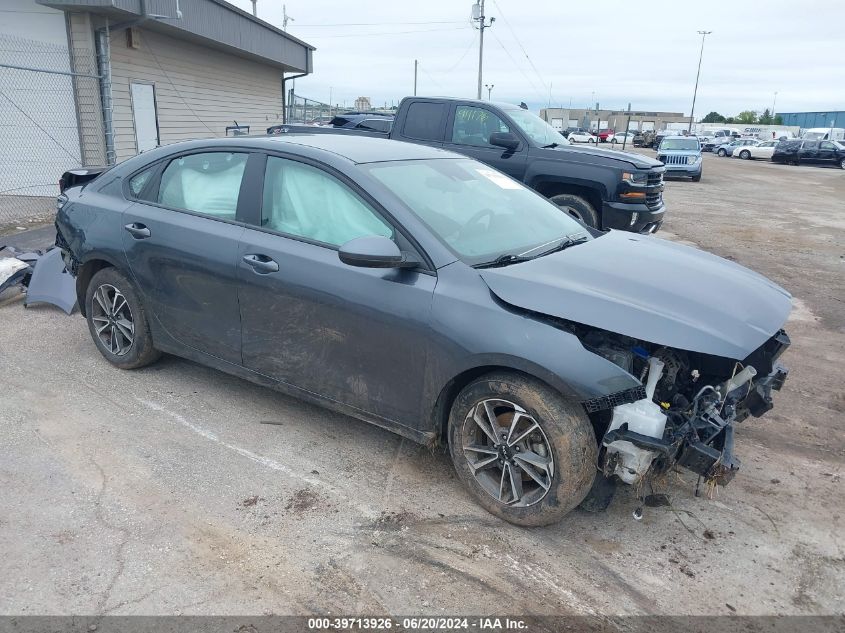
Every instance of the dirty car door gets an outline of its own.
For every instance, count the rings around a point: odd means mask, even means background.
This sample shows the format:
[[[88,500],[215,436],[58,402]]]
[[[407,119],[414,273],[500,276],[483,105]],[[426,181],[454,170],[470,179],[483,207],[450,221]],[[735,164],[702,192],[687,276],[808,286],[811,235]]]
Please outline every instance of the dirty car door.
[[[243,334],[244,366],[304,390],[408,426],[417,427],[429,332],[429,315],[436,276],[411,270],[350,267],[339,260],[337,248],[348,240],[367,235],[386,235],[400,241],[394,229],[351,184],[315,165],[269,155],[266,166],[260,226],[245,229],[238,260],[239,294]]]
[[[242,180],[249,153],[206,151],[179,156],[160,166],[160,176],[139,191],[140,199],[124,213],[123,246],[134,278],[143,293],[146,306],[158,325],[174,342],[233,363],[241,364],[240,323],[237,295],[236,266],[238,243],[244,228],[237,222],[237,205]],[[128,184],[132,196],[132,178]]]

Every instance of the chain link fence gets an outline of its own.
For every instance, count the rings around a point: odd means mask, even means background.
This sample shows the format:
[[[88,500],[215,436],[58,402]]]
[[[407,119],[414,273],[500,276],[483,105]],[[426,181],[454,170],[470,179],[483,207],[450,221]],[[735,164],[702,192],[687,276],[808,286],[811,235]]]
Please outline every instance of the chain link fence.
[[[99,100],[99,81],[94,57],[73,59],[74,52],[63,46],[0,33],[0,226],[49,218],[55,207],[58,179],[64,171],[84,165],[82,146],[85,130],[102,123],[94,119],[102,116],[100,107],[89,107],[84,109],[91,121],[80,120],[78,104],[82,99],[94,106],[93,99]]]
[[[303,123],[320,122],[327,123],[337,112],[337,108],[325,103],[299,96],[289,91],[286,122],[291,123]]]

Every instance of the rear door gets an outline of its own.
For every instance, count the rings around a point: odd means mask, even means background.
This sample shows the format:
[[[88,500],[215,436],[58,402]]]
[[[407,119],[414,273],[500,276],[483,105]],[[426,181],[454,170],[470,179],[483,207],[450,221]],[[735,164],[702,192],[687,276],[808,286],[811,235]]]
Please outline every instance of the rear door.
[[[179,155],[162,161],[153,170],[137,173],[127,181],[127,195],[137,201],[124,214],[123,246],[132,275],[142,292],[150,315],[176,343],[236,364],[241,364],[240,321],[237,293],[236,265],[239,242],[244,230],[237,207],[249,156],[247,152],[220,151],[208,149]]]
[[[250,369],[303,390],[412,427],[419,425],[419,407],[426,367],[430,308],[437,277],[433,271],[350,267],[339,260],[338,247],[352,238],[373,235],[390,236],[404,251],[415,249],[372,200],[349,179],[323,165],[291,156],[267,156],[262,196],[258,196],[253,223],[243,234],[238,259],[239,300],[242,321],[244,365]]]
[[[392,139],[438,147],[442,147],[447,116],[449,107],[447,102],[432,100],[413,100],[405,110],[404,116],[399,122],[399,126],[394,125],[390,135]]]
[[[824,163],[832,163],[837,162],[837,147],[832,141],[821,141],[819,144],[818,161]]]
[[[445,148],[469,156],[487,164],[521,181],[524,180],[527,162],[528,146],[523,140],[515,151],[491,145],[489,141],[490,135],[497,132],[509,132],[518,138],[522,135],[512,129],[493,111],[484,107],[473,105],[458,105],[453,106],[449,118]]]
[[[814,163],[818,162],[819,154],[819,141],[806,140],[802,142],[801,147],[798,152],[798,156],[801,162]]]

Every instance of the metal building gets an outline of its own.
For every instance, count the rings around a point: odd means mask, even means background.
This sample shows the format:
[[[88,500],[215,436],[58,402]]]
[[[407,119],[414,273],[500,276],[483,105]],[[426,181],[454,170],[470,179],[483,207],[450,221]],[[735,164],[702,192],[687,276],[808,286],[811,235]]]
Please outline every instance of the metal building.
[[[803,112],[787,113],[779,112],[777,113],[782,119],[784,125],[793,126],[798,126],[803,129],[816,128],[845,128],[845,111],[834,111],[820,112]]]
[[[312,72],[313,47],[222,0],[3,0],[4,16],[0,28],[0,196],[55,196],[57,179],[66,168],[112,164],[158,145],[185,139],[260,131],[283,120],[285,80]],[[10,206],[0,199],[0,214]]]

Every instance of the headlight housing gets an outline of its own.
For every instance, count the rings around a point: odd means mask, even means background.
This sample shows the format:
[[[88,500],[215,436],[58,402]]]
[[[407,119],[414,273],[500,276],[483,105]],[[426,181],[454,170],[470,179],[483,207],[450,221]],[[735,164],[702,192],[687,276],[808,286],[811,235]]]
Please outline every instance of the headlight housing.
[[[687,158],[687,163],[691,165],[698,161],[699,156],[690,156],[688,157]]]
[[[639,173],[635,172],[623,172],[622,176],[622,180],[627,182],[631,184],[642,185],[647,184],[648,180],[648,173],[642,172]]]

